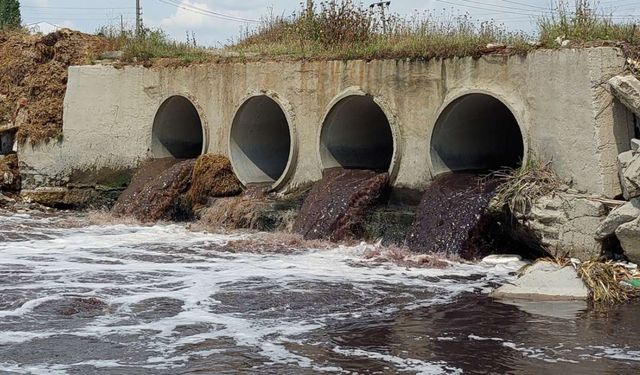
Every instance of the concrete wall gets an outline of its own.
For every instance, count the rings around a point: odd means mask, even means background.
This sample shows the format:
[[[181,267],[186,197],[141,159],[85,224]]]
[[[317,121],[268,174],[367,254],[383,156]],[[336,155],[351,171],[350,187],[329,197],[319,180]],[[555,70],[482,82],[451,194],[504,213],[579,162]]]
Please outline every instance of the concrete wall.
[[[620,193],[615,163],[617,154],[628,149],[633,127],[633,117],[614,101],[605,84],[608,79],[622,71],[625,61],[619,50],[614,48],[539,50],[525,57],[488,56],[478,59],[468,58],[426,62],[397,60],[364,61],[261,62],[200,65],[182,68],[156,68],[128,67],[120,69],[104,66],[70,67],[68,92],[65,99],[64,138],[61,142],[20,150],[27,189],[42,186],[61,185],[91,171],[131,168],[150,155],[152,125],[157,110],[166,98],[183,94],[194,103],[200,112],[205,129],[205,149],[210,153],[228,154],[230,128],[237,110],[248,97],[264,93],[276,99],[287,114],[297,150],[290,162],[291,168],[276,188],[284,190],[318,180],[321,176],[319,141],[322,122],[332,105],[351,93],[372,95],[389,118],[395,139],[395,152],[391,169],[394,186],[421,189],[434,177],[430,149],[431,134],[439,115],[448,104],[463,95],[471,93],[486,93],[499,99],[512,111],[522,130],[525,147],[543,160],[552,160],[554,168],[562,178],[572,180],[578,189],[613,197]]]

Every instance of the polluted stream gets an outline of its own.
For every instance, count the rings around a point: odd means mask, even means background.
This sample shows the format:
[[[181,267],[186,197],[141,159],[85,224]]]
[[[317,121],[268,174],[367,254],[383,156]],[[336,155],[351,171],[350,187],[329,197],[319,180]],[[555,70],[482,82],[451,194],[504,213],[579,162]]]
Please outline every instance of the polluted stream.
[[[300,242],[293,248],[274,245],[268,234],[235,232],[222,234],[199,232],[177,224],[140,225],[105,221],[100,223],[71,213],[46,214],[33,212],[13,213],[0,210],[0,369],[6,374],[94,374],[276,373],[281,374],[339,373],[412,374],[505,373],[579,373],[608,374],[635,373],[640,367],[640,306],[636,304],[620,306],[601,312],[576,303],[501,303],[486,296],[493,286],[512,280],[519,264],[495,265],[447,261],[447,268],[424,268],[381,260],[385,251],[366,244],[320,248]]]

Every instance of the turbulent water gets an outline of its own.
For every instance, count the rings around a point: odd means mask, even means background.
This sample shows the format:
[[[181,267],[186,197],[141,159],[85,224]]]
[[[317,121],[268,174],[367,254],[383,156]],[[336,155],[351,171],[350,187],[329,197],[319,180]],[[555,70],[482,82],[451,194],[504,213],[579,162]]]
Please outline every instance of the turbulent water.
[[[0,373],[59,374],[95,374],[275,373],[284,374],[329,373],[423,374],[488,373],[580,373],[607,374],[636,373],[640,368],[640,305],[627,305],[601,314],[578,304],[502,304],[484,296],[491,286],[512,279],[513,266],[454,264],[448,269],[406,268],[390,263],[375,263],[364,256],[370,246],[338,247],[329,250],[307,249],[284,253],[276,252],[260,234],[209,234],[189,231],[182,226],[89,225],[62,215],[0,213]],[[248,252],[229,242],[244,239]]]

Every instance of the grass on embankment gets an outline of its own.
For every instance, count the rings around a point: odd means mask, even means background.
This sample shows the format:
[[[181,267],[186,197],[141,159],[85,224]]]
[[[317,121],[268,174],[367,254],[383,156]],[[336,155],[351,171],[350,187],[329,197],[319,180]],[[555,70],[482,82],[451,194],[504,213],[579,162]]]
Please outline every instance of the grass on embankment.
[[[607,41],[621,42],[633,46],[640,46],[640,33],[632,22],[615,22],[616,18],[601,11],[594,0],[556,0],[551,11],[537,20],[538,29],[535,35],[509,30],[494,21],[482,22],[475,21],[470,14],[453,16],[445,14],[438,15],[428,12],[404,16],[396,14],[386,15],[383,23],[379,14],[350,0],[329,0],[318,3],[311,12],[304,8],[287,16],[267,16],[257,28],[246,30],[237,41],[222,51],[198,47],[193,36],[186,43],[173,41],[161,30],[144,30],[140,37],[131,31],[122,32],[116,28],[102,28],[98,33],[111,41],[114,50],[123,50],[125,62],[141,62],[159,59],[172,59],[184,64],[239,58],[332,59],[367,59],[398,58],[421,59],[478,56],[489,53],[524,54],[536,48],[560,48],[558,41],[569,40],[572,47],[588,46]]]
[[[455,17],[437,16],[430,13],[415,14],[409,17],[394,15],[385,17],[386,22],[382,24],[379,16],[351,1],[322,1],[313,13],[303,9],[287,17],[267,17],[258,28],[245,34],[237,44],[230,46],[231,50],[247,54],[257,54],[263,56],[287,56],[295,58],[336,58],[340,59],[411,58],[425,59],[470,56],[478,56],[495,50],[486,46],[497,43],[508,46],[502,53],[523,54],[537,48],[556,48],[561,47],[557,40],[570,40],[572,47],[600,41],[614,41],[637,45],[640,38],[640,34],[632,23],[616,23],[613,16],[603,14],[592,0],[576,0],[572,7],[567,0],[559,0],[553,7],[553,12],[539,19],[537,36],[511,31],[492,21],[479,23],[474,21],[469,14]]]
[[[137,37],[135,31],[131,30],[122,31],[113,27],[102,27],[97,31],[97,35],[101,36],[109,41],[111,50],[123,52],[122,60],[125,62],[142,62],[160,58],[175,59],[185,64],[204,62],[211,60],[213,56],[212,51],[206,48],[198,47],[195,40],[186,42],[172,41],[164,31],[160,30],[143,29]]]

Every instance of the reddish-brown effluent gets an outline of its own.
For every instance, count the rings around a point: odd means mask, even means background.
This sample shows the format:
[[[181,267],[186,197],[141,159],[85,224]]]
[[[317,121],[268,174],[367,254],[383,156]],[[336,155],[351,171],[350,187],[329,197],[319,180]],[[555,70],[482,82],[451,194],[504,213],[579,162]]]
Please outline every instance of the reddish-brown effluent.
[[[302,208],[294,226],[294,231],[304,236],[305,239],[328,239],[336,241],[356,237],[362,234],[363,220],[363,210],[373,204],[383,195],[389,184],[389,178],[387,173],[379,173],[367,170],[350,170],[339,168],[325,170],[323,179],[314,185]]]
[[[440,176],[426,189],[418,209],[415,221],[407,236],[406,244],[412,251],[438,253],[450,256],[459,256],[466,259],[475,259],[491,251],[485,247],[486,242],[481,239],[485,233],[484,228],[491,224],[491,219],[485,215],[490,202],[502,182],[498,180],[483,178],[476,174],[468,173],[453,173]]]

